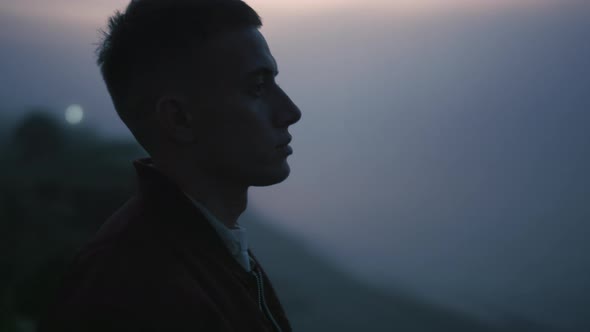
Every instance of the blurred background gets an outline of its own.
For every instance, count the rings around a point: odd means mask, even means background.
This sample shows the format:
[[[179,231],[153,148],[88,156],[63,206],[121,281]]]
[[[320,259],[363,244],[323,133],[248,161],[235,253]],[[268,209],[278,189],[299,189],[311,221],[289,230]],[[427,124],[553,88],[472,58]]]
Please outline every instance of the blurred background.
[[[276,187],[252,188],[249,209],[240,221],[249,231],[253,248],[267,268],[297,331],[590,331],[590,92],[590,2],[583,0],[249,0],[264,20],[263,31],[281,68],[278,81],[303,111],[303,119],[290,130],[294,137],[290,179]],[[145,156],[116,115],[95,63],[94,49],[108,17],[128,3],[123,0],[0,0],[0,331],[32,331],[71,256],[134,191],[135,183],[131,160]]]

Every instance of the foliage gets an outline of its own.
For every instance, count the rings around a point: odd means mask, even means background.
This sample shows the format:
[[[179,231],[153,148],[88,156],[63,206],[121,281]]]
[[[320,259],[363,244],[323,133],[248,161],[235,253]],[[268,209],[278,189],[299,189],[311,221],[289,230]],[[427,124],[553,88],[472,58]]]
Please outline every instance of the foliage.
[[[0,262],[0,331],[19,331],[38,319],[47,305],[69,260],[75,252],[113,211],[117,209],[133,192],[134,178],[130,161],[142,154],[142,150],[135,144],[119,142],[108,142],[79,131],[67,130],[48,114],[37,111],[25,117],[2,143],[0,162],[2,169],[0,173],[0,249],[3,253]]]

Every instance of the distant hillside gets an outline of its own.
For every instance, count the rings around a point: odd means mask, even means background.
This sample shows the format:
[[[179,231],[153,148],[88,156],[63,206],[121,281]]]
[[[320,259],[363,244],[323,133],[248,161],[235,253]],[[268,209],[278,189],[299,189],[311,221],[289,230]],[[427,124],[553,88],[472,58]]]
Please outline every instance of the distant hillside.
[[[480,332],[533,332],[550,331],[550,329],[516,317],[508,318],[503,322],[490,323],[434,305],[400,292],[389,292],[372,287],[345,274],[329,262],[305,248],[303,243],[273,228],[268,220],[262,220],[255,212],[249,210],[241,217],[241,223],[247,228],[252,249],[270,275],[291,319],[295,331],[392,331],[415,332],[429,331]]]

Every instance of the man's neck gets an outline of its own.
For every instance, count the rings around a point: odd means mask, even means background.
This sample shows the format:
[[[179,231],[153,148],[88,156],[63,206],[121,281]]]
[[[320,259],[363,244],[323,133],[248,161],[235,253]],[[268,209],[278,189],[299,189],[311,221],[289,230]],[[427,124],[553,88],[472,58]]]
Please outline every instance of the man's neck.
[[[221,222],[228,228],[236,228],[238,219],[247,207],[247,197],[248,187],[235,185],[221,179],[203,174],[197,170],[184,171],[177,169],[171,169],[163,165],[153,163],[154,167],[174,181],[183,191],[193,199],[201,203]]]
[[[246,210],[247,204],[247,191],[240,192],[226,191],[218,187],[214,188],[210,191],[205,190],[208,188],[199,185],[196,181],[193,185],[183,187],[185,193],[195,200],[202,204],[221,222],[228,228],[236,228],[238,223],[238,219],[242,213]]]

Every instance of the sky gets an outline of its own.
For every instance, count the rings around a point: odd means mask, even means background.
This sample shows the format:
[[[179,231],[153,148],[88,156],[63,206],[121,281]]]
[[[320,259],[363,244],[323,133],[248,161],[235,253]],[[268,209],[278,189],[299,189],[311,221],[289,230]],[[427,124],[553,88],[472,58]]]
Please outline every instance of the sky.
[[[251,189],[251,209],[274,220],[276,226],[293,234],[358,277],[384,287],[408,289],[440,303],[483,314],[515,313],[560,327],[565,331],[590,329],[590,247],[586,239],[590,232],[590,174],[590,112],[590,5],[581,1],[450,0],[400,1],[289,1],[251,0],[251,4],[264,19],[263,31],[280,66],[279,82],[304,113],[301,121],[292,128],[294,155],[288,158],[293,172],[283,185]],[[125,1],[0,0],[0,108],[5,116],[15,117],[27,107],[43,105],[53,109],[60,117],[71,104],[80,104],[85,110],[83,125],[97,127],[101,134],[111,137],[130,137],[117,119],[94,62],[93,50],[98,39],[97,29],[115,9],[124,8]]]
[[[459,12],[505,9],[532,8],[556,4],[564,0],[448,0],[366,0],[362,1],[352,0],[325,0],[321,1],[309,0],[285,0],[281,1],[269,0],[251,0],[247,2],[261,13],[279,14],[284,13],[292,14],[316,15],[320,13],[328,13],[335,10],[351,9],[373,11],[385,11],[402,15],[414,15],[435,14],[451,11]],[[68,0],[56,0],[49,2],[42,0],[3,0],[1,4],[3,11],[22,16],[49,17],[63,20],[64,19],[92,21],[103,19],[105,15],[111,12],[113,8],[123,9],[128,1],[116,0],[91,1],[85,0],[76,1]]]

